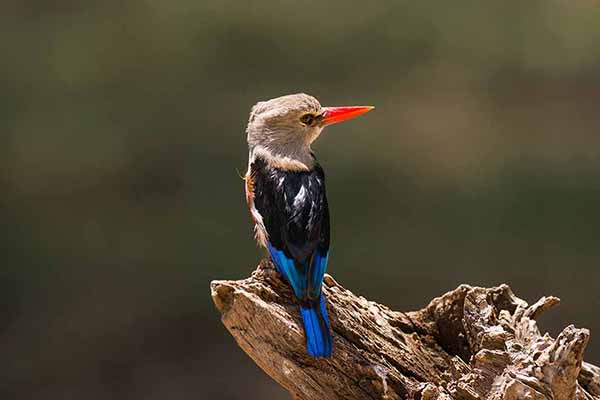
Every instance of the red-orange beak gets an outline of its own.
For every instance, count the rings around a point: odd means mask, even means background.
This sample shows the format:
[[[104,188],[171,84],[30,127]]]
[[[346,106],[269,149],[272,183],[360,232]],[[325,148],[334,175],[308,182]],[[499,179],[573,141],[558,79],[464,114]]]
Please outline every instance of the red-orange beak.
[[[361,115],[366,113],[370,111],[375,107],[371,106],[344,106],[342,107],[324,107],[323,110],[324,110],[322,123],[325,126],[333,124],[347,120]]]

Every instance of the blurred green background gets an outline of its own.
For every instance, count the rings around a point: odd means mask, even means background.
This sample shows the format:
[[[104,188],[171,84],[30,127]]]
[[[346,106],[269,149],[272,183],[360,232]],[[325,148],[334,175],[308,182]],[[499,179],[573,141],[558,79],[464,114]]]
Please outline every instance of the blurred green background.
[[[593,330],[586,360],[600,363],[599,279],[600,173],[600,10],[594,2],[574,0],[460,2],[226,1],[206,0],[86,1],[9,1],[2,4],[0,47],[0,235],[3,253],[0,275],[0,396],[4,399],[284,399],[289,398],[241,352],[221,324],[207,288],[211,279],[246,277],[262,257],[253,240],[240,177],[247,163],[244,131],[250,106],[260,100],[301,91],[316,95],[324,105],[374,104],[377,110],[362,118],[327,130],[315,147],[328,176],[333,241],[330,271],[338,281],[355,292],[399,310],[415,309],[462,282],[480,285],[510,284],[518,295],[531,302],[548,293],[562,297],[563,304],[543,318],[541,327],[554,335],[569,322]]]

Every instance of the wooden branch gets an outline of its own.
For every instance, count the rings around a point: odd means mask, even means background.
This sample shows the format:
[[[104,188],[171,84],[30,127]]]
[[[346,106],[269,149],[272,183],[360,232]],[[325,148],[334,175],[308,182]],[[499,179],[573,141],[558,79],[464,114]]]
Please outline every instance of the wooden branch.
[[[464,285],[435,299],[424,309],[414,312],[398,312],[354,294],[326,275],[323,290],[327,297],[327,305],[334,335],[334,351],[332,359],[315,359],[307,356],[297,303],[293,299],[291,290],[268,261],[263,261],[250,278],[238,281],[214,281],[211,285],[213,301],[222,315],[222,321],[239,345],[262,369],[299,400],[358,399],[473,400],[600,400],[600,368],[583,362],[583,353],[589,338],[589,330],[567,326],[556,339],[541,334],[534,319],[560,301],[555,297],[544,297],[531,306],[515,296],[506,284],[491,289]]]

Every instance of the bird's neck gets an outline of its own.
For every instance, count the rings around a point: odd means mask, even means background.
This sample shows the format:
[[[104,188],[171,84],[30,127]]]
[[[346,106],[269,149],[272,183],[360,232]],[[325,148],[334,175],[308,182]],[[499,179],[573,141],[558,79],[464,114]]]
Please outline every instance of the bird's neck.
[[[262,158],[271,167],[287,171],[311,171],[315,165],[315,158],[309,145],[291,148],[284,146],[281,147],[273,146],[254,145],[250,150],[249,160],[251,164],[255,158]]]

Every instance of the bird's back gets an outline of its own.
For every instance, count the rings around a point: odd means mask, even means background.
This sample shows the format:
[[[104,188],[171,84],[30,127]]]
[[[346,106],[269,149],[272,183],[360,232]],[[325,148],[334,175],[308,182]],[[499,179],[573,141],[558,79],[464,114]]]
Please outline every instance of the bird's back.
[[[296,269],[310,269],[317,259],[326,260],[330,237],[329,214],[325,186],[325,177],[322,169],[317,163],[310,171],[288,171],[270,166],[265,160],[258,158],[251,163],[246,179],[247,200],[257,228],[257,239],[261,239],[261,230],[265,232],[266,246],[279,252],[286,258],[294,262]],[[305,289],[302,297],[317,297],[320,292],[320,281],[319,288]]]

